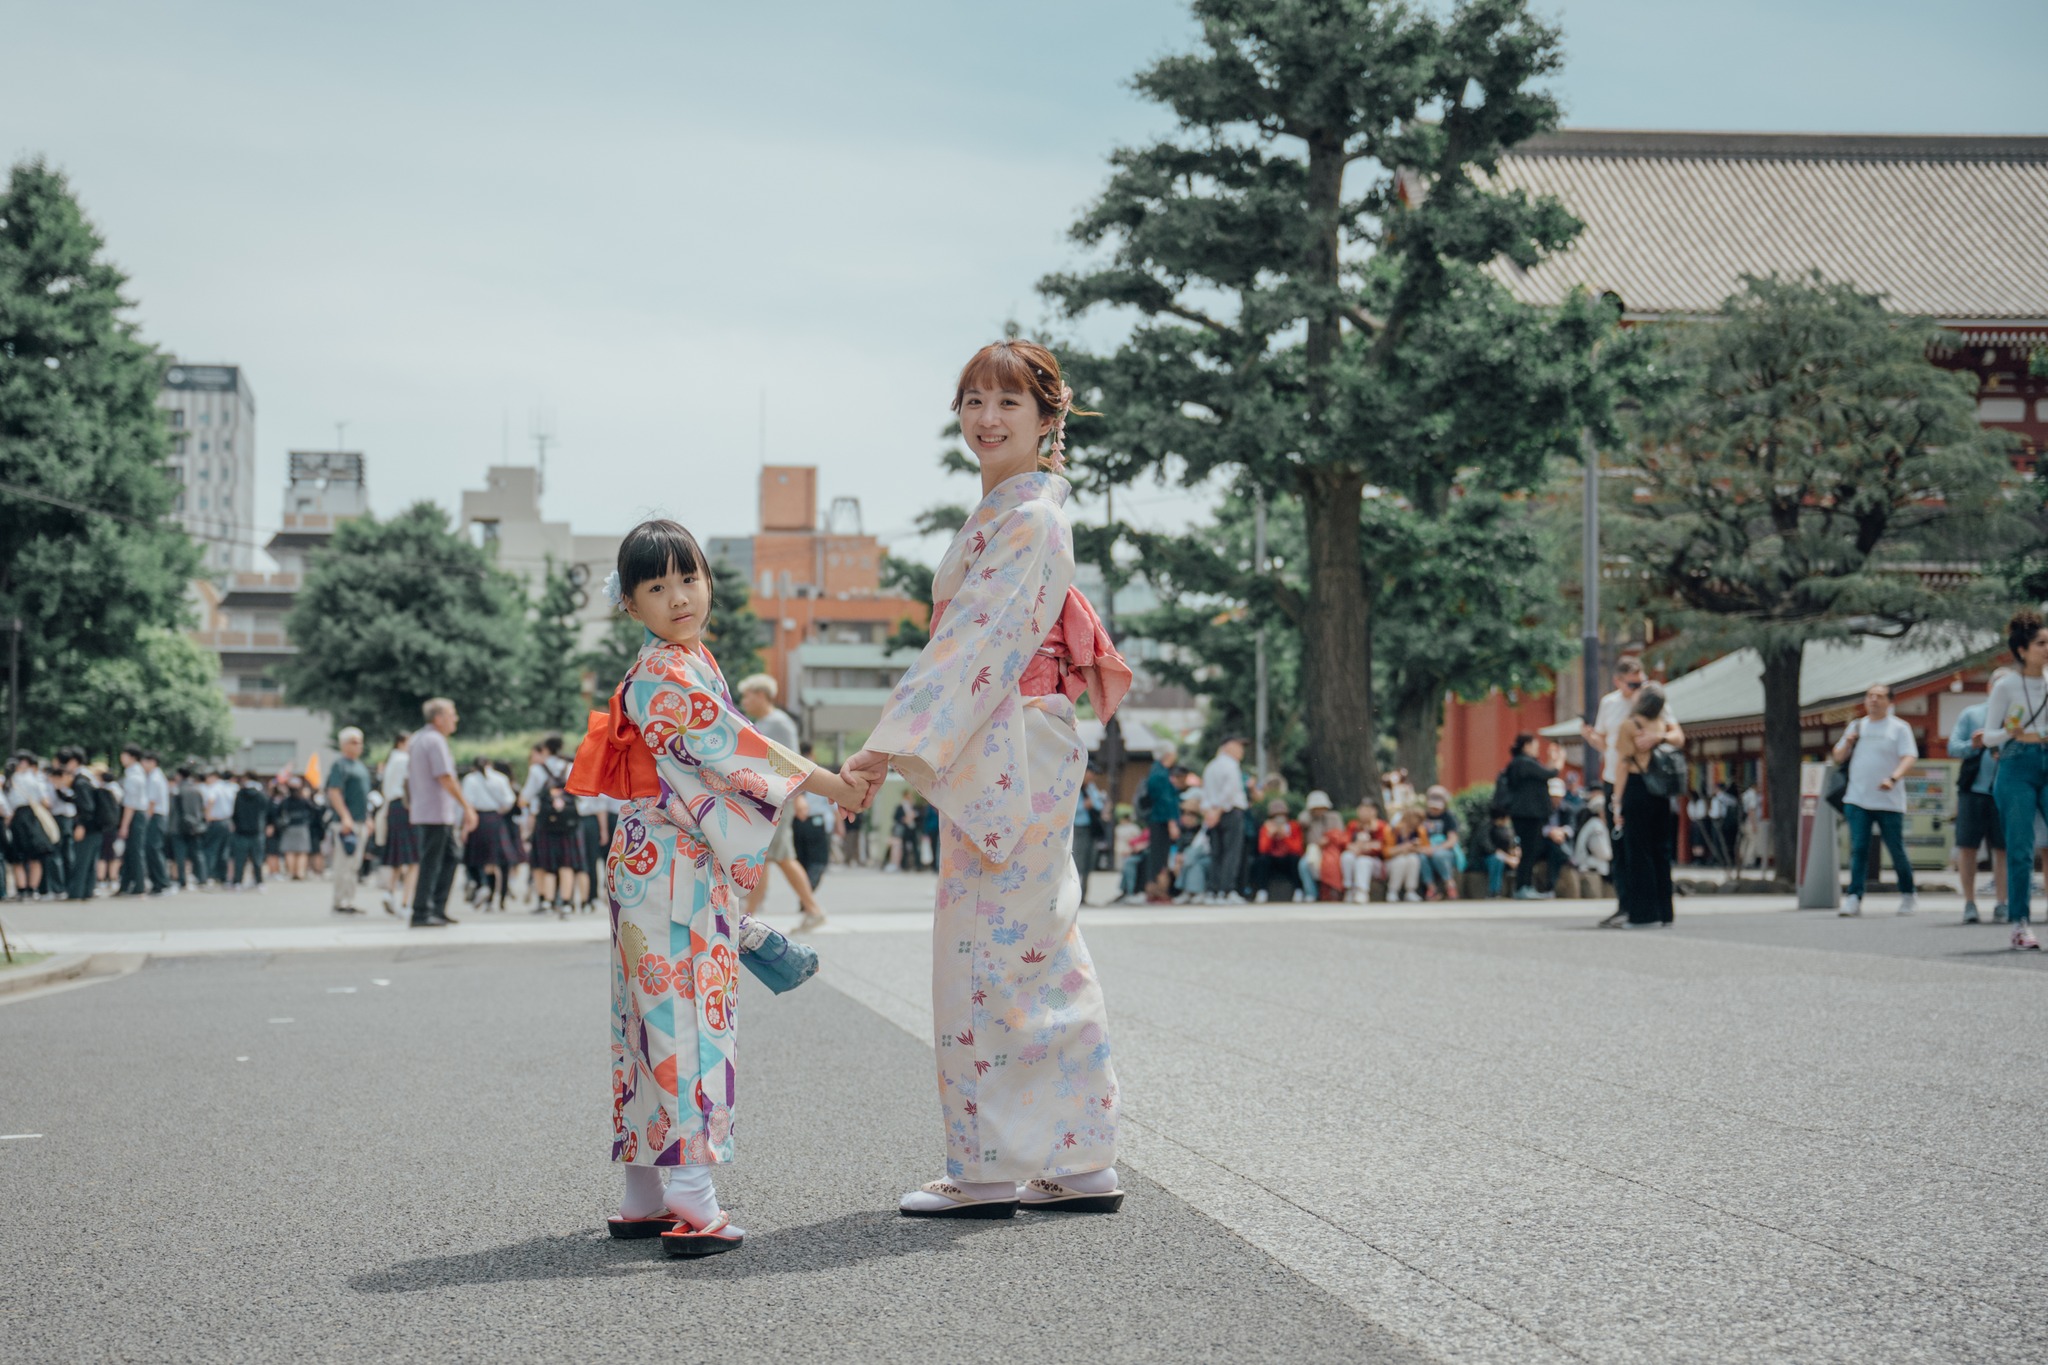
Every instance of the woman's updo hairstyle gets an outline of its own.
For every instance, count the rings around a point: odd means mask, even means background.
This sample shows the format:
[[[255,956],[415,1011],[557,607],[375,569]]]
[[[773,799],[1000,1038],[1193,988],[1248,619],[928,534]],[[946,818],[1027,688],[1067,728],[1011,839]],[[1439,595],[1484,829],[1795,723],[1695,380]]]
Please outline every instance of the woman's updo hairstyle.
[[[960,374],[950,411],[959,413],[969,387],[989,392],[1011,391],[1032,395],[1041,418],[1051,416],[1056,424],[1048,434],[1055,446],[1051,454],[1041,452],[1040,462],[1048,468],[1059,468],[1064,447],[1064,419],[1069,415],[1095,416],[1100,414],[1074,408],[1072,392],[1064,382],[1057,358],[1045,347],[1026,340],[1005,340],[987,345],[973,355]]]
[[[616,587],[618,595],[615,604],[621,607],[640,585],[673,572],[694,573],[710,578],[711,569],[706,555],[692,534],[676,521],[665,519],[649,519],[634,527],[622,540],[617,556]]]
[[[2009,647],[2016,660],[2044,628],[2044,620],[2040,612],[2033,609],[2023,609],[2013,614],[2008,627],[2008,641]]]
[[[1633,714],[1646,720],[1657,720],[1663,713],[1666,699],[1662,688],[1654,683],[1646,683],[1631,709]]]

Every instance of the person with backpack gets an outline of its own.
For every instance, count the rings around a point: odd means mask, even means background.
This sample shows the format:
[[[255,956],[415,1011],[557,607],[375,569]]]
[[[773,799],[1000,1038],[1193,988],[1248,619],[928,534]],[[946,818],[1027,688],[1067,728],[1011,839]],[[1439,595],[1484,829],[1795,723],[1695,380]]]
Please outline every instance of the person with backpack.
[[[231,810],[229,891],[240,891],[245,868],[252,874],[254,889],[261,893],[264,881],[265,833],[269,819],[270,801],[259,779],[252,773],[245,773],[235,794]]]
[[[203,884],[205,879],[204,865],[201,859],[201,842],[205,829],[205,801],[192,767],[186,766],[177,770],[177,782],[172,790],[168,840],[170,873],[181,890],[193,883]]]
[[[1645,684],[1616,730],[1614,743],[1618,761],[1614,834],[1618,846],[1617,885],[1619,906],[1602,926],[1669,927],[1674,919],[1671,849],[1674,822],[1671,799],[1683,789],[1683,774],[1672,784],[1656,751],[1668,741],[1663,690],[1655,684]],[[1658,777],[1651,778],[1652,767],[1660,767]]]
[[[571,912],[577,887],[577,874],[587,871],[581,818],[575,797],[568,793],[561,778],[548,777],[535,793],[533,830],[530,853],[531,881],[537,902],[532,914],[553,913],[565,919]]]
[[[1897,913],[1910,916],[1917,907],[1913,869],[1902,837],[1907,798],[1902,779],[1920,758],[1913,729],[1893,713],[1889,685],[1874,682],[1865,693],[1866,716],[1851,723],[1830,757],[1838,766],[1846,764],[1848,784],[1843,800],[1850,841],[1850,881],[1838,914],[1845,917],[1861,916],[1868,869],[1872,826],[1876,826],[1893,863],[1901,894]]]
[[[1980,851],[1988,843],[1991,852],[1994,922],[2005,922],[2007,910],[2004,889],[2006,873],[2005,843],[1998,809],[1992,796],[1998,756],[1984,745],[1989,698],[1960,712],[1946,745],[1950,757],[1961,757],[1956,779],[1957,801],[1954,824],[1957,867],[1964,897],[1962,923],[1975,924],[1982,920],[1975,900]],[[2012,669],[2001,667],[1993,671],[1989,680],[1993,689]]]
[[[1559,776],[1559,768],[1543,764],[1533,752],[1536,736],[1526,733],[1514,736],[1510,760],[1497,779],[1491,812],[1507,814],[1513,826],[1514,843],[1522,855],[1512,864],[1515,875],[1513,898],[1524,900],[1540,898],[1533,882],[1545,829],[1553,810],[1549,784]]]

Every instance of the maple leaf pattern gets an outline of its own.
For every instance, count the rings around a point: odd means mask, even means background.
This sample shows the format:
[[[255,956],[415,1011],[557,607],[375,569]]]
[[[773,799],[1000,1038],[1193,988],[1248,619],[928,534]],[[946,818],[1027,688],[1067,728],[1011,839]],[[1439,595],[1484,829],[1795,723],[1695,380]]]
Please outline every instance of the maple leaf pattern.
[[[970,686],[970,694],[977,694],[992,683],[992,667],[984,666],[977,673]]]

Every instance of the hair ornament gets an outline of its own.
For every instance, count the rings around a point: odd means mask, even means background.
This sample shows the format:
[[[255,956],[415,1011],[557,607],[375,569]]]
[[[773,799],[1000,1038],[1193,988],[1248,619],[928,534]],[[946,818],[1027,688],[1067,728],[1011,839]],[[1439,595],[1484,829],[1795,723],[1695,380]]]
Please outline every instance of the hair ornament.
[[[1065,455],[1066,441],[1065,425],[1067,417],[1073,406],[1074,395],[1071,387],[1063,383],[1060,390],[1058,411],[1053,432],[1053,441],[1049,457],[1051,470],[1056,473],[1064,473],[1066,465]]]
[[[614,611],[623,609],[624,596],[619,572],[615,568],[602,583],[602,592]]]

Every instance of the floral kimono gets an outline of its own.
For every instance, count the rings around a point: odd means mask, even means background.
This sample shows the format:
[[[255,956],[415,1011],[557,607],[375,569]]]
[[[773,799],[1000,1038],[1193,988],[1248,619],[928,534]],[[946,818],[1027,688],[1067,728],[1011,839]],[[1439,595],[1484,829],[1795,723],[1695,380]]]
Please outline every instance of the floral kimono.
[[[641,780],[656,794],[637,794],[621,809],[606,865],[612,936],[612,1156],[615,1161],[646,1165],[711,1164],[733,1159],[736,1000],[740,962],[733,938],[740,899],[764,874],[763,856],[785,803],[806,777],[797,759],[763,737],[733,703],[719,669],[707,651],[669,644],[650,637],[614,703],[616,733],[651,752],[654,771]]]
[[[883,752],[942,815],[934,941],[934,1011],[939,1085],[951,1179],[986,1182],[1081,1174],[1113,1164],[1118,1105],[1102,992],[1077,924],[1081,885],[1071,852],[1072,824],[1087,755],[1076,733],[1074,700],[1086,685],[1100,714],[1111,713],[1131,678],[1081,594],[1070,592],[1075,567],[1064,505],[1069,485],[1053,473],[1027,473],[1003,482],[977,506],[934,573],[931,639],[901,682],[866,748]]]

